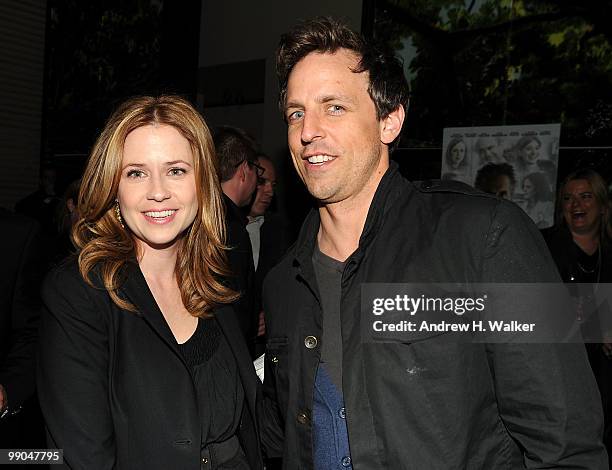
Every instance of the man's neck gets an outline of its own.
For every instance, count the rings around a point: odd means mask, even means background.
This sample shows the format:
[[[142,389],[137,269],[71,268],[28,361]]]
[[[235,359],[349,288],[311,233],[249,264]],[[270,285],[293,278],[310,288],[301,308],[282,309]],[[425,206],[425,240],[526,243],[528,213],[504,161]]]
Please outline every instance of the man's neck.
[[[232,179],[221,183],[221,187],[223,192],[236,206],[240,207],[240,192],[237,183]]]
[[[388,168],[388,164],[381,165],[362,191],[348,199],[335,203],[322,205],[319,209],[321,222],[317,238],[318,247],[320,251],[330,257],[343,262],[358,248],[360,239],[374,195],[382,178]]]

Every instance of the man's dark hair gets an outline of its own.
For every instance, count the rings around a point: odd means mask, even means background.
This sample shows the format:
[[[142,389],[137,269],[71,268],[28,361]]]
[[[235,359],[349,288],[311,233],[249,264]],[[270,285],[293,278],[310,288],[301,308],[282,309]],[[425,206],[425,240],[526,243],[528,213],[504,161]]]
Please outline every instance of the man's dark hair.
[[[505,176],[509,178],[512,187],[515,187],[516,183],[516,179],[513,166],[507,163],[502,163],[496,164],[492,163],[488,163],[478,170],[475,180],[474,187],[485,192],[495,194],[499,183],[498,182],[500,177]]]
[[[234,175],[239,165],[245,161],[256,162],[257,156],[255,143],[253,139],[242,129],[229,126],[221,126],[215,129],[213,136],[213,140],[219,164],[219,176],[221,183],[230,180]]]
[[[282,35],[276,57],[276,68],[280,91],[279,107],[284,117],[288,78],[294,66],[311,52],[326,53],[334,53],[340,49],[347,49],[357,54],[361,58],[353,73],[369,72],[368,92],[375,105],[378,119],[383,119],[401,105],[407,110],[409,94],[409,88],[403,70],[403,65],[399,58],[390,50],[379,45],[375,45],[337,20],[327,17],[321,17],[300,23],[290,32]]]

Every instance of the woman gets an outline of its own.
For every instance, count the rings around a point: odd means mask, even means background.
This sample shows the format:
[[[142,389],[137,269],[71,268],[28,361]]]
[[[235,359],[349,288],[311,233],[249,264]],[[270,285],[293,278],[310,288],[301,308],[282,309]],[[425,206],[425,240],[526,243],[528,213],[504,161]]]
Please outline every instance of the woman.
[[[71,469],[190,469],[261,468],[255,413],[257,380],[232,309],[224,305],[237,296],[218,280],[226,274],[223,209],[211,137],[204,121],[186,101],[176,97],[141,97],[126,102],[112,115],[93,148],[82,180],[78,204],[80,217],[71,232],[79,255],[50,274],[42,291],[47,310],[43,320],[39,372],[39,397],[49,432],[50,446],[64,449],[64,461]]]
[[[513,151],[517,160],[517,164],[520,170],[525,173],[528,173],[540,171],[538,164],[540,157],[541,140],[535,136],[522,136],[515,145]]]
[[[525,211],[539,228],[545,228],[552,225],[554,217],[553,196],[547,176],[543,173],[538,172],[529,174],[523,179],[522,190],[523,188],[523,208]]]
[[[517,142],[509,153],[516,162],[518,172],[522,175],[526,175],[532,173],[543,173],[547,176],[549,183],[554,182],[556,177],[556,168],[554,163],[550,160],[546,158],[541,158],[540,152],[542,145],[541,140],[536,136],[523,136]]]
[[[465,141],[461,138],[454,138],[448,143],[445,159],[447,168],[451,171],[455,171],[464,172],[467,166],[466,156],[467,148]]]
[[[603,402],[605,423],[604,441],[610,456],[612,449],[612,363],[610,359],[612,348],[610,331],[612,326],[610,311],[593,305],[589,300],[593,298],[598,283],[612,283],[612,227],[610,223],[610,204],[605,183],[599,174],[589,168],[572,172],[560,186],[557,203],[557,225],[546,239],[563,281],[567,283],[579,283],[576,287],[572,286],[573,294],[577,294],[576,313],[585,340],[590,363],[599,386]]]

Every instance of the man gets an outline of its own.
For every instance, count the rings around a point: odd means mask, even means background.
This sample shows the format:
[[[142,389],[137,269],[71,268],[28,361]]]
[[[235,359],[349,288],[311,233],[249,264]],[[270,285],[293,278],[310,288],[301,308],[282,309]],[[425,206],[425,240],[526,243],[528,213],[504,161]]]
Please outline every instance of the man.
[[[276,173],[273,162],[264,155],[258,155],[258,164],[263,170],[263,174],[258,180],[257,190],[249,212],[247,230],[250,237],[253,254],[253,259],[256,275],[256,292],[260,292],[265,276],[274,265],[278,263],[289,246],[290,238],[287,222],[279,215],[268,211],[274,197],[276,184]]]
[[[226,207],[227,242],[231,249],[228,253],[228,260],[232,274],[230,281],[233,288],[240,292],[241,297],[235,304],[236,312],[249,347],[253,351],[258,319],[258,311],[255,304],[256,300],[254,289],[254,268],[250,241],[246,228],[247,221],[240,208],[247,206],[250,202],[256,187],[258,176],[262,171],[256,162],[256,154],[253,141],[245,132],[240,129],[229,127],[221,127],[214,133],[214,142],[219,164],[219,174]]]
[[[516,183],[515,173],[512,165],[505,163],[488,163],[478,170],[474,183],[474,187],[490,194],[494,194],[503,199],[512,199]]]
[[[288,224],[279,214],[267,212],[273,200],[276,183],[276,173],[273,162],[264,155],[258,155],[258,164],[263,170],[263,174],[258,179],[258,184],[254,199],[249,212],[247,230],[250,238],[253,255],[253,259],[255,270],[255,290],[257,298],[257,306],[260,313],[260,325],[256,348],[256,357],[264,352],[263,345],[265,337],[263,314],[261,310],[261,291],[264,278],[273,266],[278,263],[288,248],[291,237],[289,233]]]
[[[430,282],[496,283],[556,281],[555,268],[535,227],[513,205],[457,184],[433,182],[413,185],[401,177],[395,164],[389,164],[389,149],[400,134],[409,95],[401,64],[393,56],[373,48],[358,35],[331,19],[307,21],[282,38],[277,57],[281,107],[288,125],[288,142],[295,169],[320,206],[308,215],[295,245],[266,278],[264,290],[267,335],[262,436],[268,455],[282,455],[285,468],[422,469],[608,468],[600,438],[601,420],[596,389],[580,344],[475,344],[444,340],[444,335],[391,343],[365,341],[361,315],[361,288],[369,282],[385,283]]]

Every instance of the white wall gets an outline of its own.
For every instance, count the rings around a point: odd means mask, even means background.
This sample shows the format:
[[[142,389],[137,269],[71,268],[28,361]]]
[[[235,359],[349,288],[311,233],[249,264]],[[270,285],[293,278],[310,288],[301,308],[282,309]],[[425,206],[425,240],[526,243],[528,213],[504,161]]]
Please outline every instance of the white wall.
[[[37,189],[40,157],[43,75],[46,13],[46,1],[36,0],[3,0],[0,4],[0,90],[0,206],[12,209],[17,200]]]
[[[362,0],[313,0],[298,2],[275,0],[266,1],[232,0],[217,1],[203,0],[201,23],[199,68],[223,64],[257,60],[265,60],[265,78],[262,103],[222,107],[200,108],[210,125],[219,125],[226,124],[241,127],[252,133],[261,145],[263,151],[274,159],[278,168],[289,163],[286,141],[286,127],[277,109],[278,89],[275,73],[274,55],[281,34],[287,31],[300,20],[323,15],[335,17],[344,21],[356,31],[360,31],[362,11]],[[283,182],[279,180],[279,193],[284,193]],[[206,99],[200,95],[199,102]],[[245,76],[243,80],[249,80],[250,76]],[[282,196],[279,200],[282,207]]]

